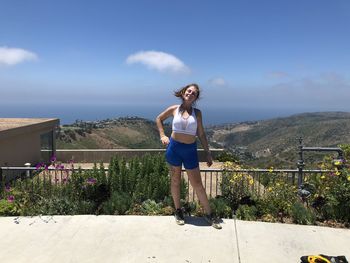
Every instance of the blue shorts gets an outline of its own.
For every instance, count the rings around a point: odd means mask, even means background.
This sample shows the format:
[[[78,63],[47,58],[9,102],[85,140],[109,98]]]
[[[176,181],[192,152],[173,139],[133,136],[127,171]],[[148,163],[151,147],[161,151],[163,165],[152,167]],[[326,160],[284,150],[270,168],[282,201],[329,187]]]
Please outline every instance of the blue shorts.
[[[168,163],[173,166],[180,166],[184,165],[185,169],[194,169],[200,166],[199,165],[199,164],[197,152],[197,146],[196,142],[189,144],[182,143],[174,140],[174,139],[170,137],[170,142],[167,147],[165,156]]]

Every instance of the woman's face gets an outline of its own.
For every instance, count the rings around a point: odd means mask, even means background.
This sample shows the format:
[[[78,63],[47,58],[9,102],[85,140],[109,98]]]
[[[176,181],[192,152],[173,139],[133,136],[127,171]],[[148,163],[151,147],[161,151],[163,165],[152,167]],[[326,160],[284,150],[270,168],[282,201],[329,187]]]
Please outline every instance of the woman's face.
[[[198,98],[198,91],[196,87],[195,86],[192,86],[188,87],[182,97],[184,101],[186,101],[192,103]]]

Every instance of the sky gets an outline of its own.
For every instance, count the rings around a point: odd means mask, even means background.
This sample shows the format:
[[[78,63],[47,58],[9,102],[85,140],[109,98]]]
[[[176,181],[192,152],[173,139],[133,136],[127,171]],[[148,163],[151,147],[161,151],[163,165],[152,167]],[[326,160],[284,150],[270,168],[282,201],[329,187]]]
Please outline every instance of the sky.
[[[137,109],[141,113],[152,107],[152,116],[169,106],[180,102],[173,95],[174,91],[190,83],[198,83],[202,91],[198,106],[205,113],[216,112],[215,117],[244,115],[246,119],[265,111],[275,116],[292,113],[322,111],[350,111],[350,0],[293,0],[242,0],[238,1],[180,0],[175,1],[159,0],[96,1],[92,0],[57,1],[47,0],[0,0],[0,117],[40,116],[44,117],[54,115],[62,118],[69,113],[62,111],[74,106],[79,116],[99,111],[104,107],[110,109]]]

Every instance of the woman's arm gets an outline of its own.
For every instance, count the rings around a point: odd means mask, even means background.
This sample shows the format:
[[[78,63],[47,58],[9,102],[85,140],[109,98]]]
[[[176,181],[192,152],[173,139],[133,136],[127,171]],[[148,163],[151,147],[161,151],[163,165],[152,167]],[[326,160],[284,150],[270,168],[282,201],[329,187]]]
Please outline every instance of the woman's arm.
[[[160,138],[161,141],[163,145],[168,145],[169,143],[169,139],[165,134],[163,125],[163,121],[173,115],[174,111],[178,106],[176,105],[175,105],[168,107],[166,110],[159,114],[156,118],[156,124],[159,132]]]
[[[207,165],[210,166],[211,166],[213,162],[211,154],[209,148],[208,143],[204,129],[203,124],[201,111],[197,109],[196,118],[197,116],[197,134],[199,139],[206,154],[207,161]]]

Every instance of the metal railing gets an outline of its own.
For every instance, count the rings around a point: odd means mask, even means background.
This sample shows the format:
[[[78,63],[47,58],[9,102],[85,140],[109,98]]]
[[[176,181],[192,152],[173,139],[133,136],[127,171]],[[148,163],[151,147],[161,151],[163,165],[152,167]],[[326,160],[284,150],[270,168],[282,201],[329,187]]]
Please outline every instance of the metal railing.
[[[248,190],[252,193],[259,197],[265,193],[264,181],[272,177],[281,179],[292,186],[298,187],[299,169],[277,169],[273,170],[267,169],[202,169],[201,172],[202,177],[202,181],[208,197],[214,197],[218,196],[222,194],[221,189],[222,179],[225,174],[232,177],[239,174],[243,175],[252,179],[253,180],[251,184],[247,184],[249,188]],[[182,175],[186,182],[188,186],[187,195],[187,199],[191,201],[197,200],[196,196],[185,172],[185,170],[182,170]],[[332,172],[331,170],[303,170],[303,178],[306,179],[313,175],[317,175],[328,174]]]
[[[283,180],[291,185],[298,186],[299,170],[297,169],[277,169],[273,170],[269,169],[209,169],[201,169],[202,182],[209,198],[213,198],[222,194],[221,189],[222,180],[225,175],[229,176],[242,175],[253,180],[251,184],[247,184],[249,188],[248,190],[253,193],[258,197],[264,194],[265,190],[264,184],[264,180],[271,178],[278,178]],[[19,183],[24,184],[27,188],[29,182],[32,186],[37,182],[43,182],[47,186],[60,184],[66,180],[74,171],[90,171],[94,168],[86,168],[70,169],[72,168],[59,169],[50,167],[43,171],[38,172],[36,167],[0,167],[0,191],[7,185],[15,186]],[[198,200],[184,169],[182,171],[182,176],[187,184],[187,192],[186,197],[188,201]],[[303,178],[305,179],[312,175],[320,175],[333,172],[329,170],[303,170]],[[108,173],[108,168],[104,168],[105,172]],[[35,180],[25,180],[28,179],[34,179]]]

